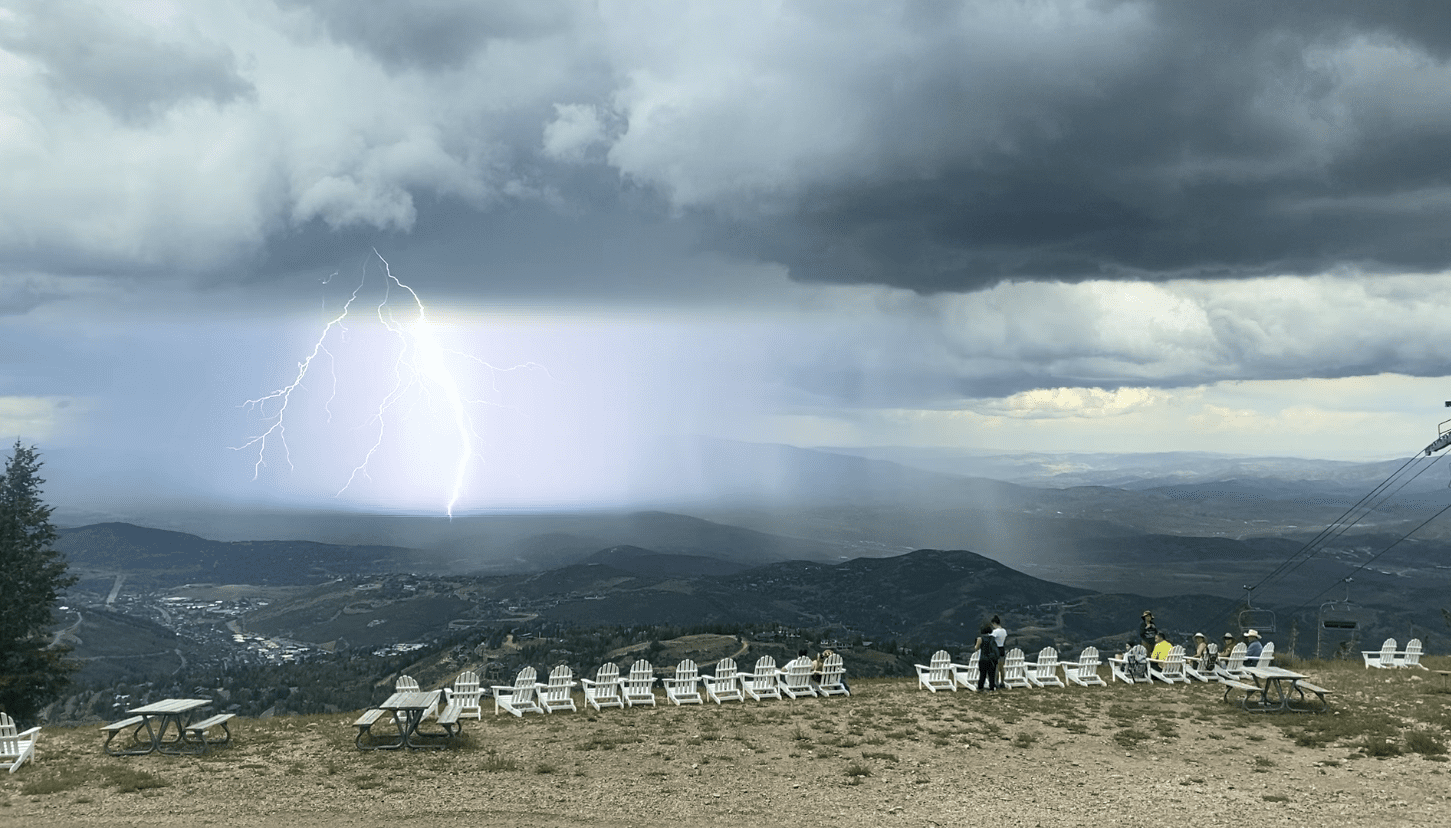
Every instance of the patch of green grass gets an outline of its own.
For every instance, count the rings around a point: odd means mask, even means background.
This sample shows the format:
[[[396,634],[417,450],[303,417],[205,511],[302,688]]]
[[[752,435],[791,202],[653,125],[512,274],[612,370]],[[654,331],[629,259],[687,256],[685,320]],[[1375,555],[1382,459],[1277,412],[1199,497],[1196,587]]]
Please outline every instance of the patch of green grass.
[[[537,763],[534,768],[534,772],[540,775],[553,774],[558,771],[558,767],[550,763],[541,761]]]
[[[854,762],[845,767],[844,774],[850,778],[859,778],[873,775],[869,766],[859,762]]]
[[[1022,749],[1028,748],[1037,743],[1040,737],[1037,733],[1025,730],[1017,733],[1011,743],[1014,747]]]
[[[863,759],[872,759],[896,763],[900,761],[897,754],[888,752],[863,751],[861,755]]]

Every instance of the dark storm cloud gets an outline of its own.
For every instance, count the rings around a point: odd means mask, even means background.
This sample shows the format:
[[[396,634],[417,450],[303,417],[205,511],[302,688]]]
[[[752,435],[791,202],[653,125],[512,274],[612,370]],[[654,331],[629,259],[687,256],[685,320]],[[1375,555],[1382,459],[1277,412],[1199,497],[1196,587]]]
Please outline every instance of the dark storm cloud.
[[[970,289],[1005,279],[1043,279],[1207,277],[1322,272],[1343,264],[1388,271],[1442,269],[1451,261],[1448,237],[1451,119],[1444,94],[1417,101],[1413,96],[1446,81],[1451,15],[1442,4],[1161,4],[1153,5],[1144,26],[1125,46],[1136,51],[1131,66],[1085,67],[1081,88],[1072,89],[1028,75],[994,80],[948,53],[891,111],[905,143],[923,142],[923,134],[958,148],[921,159],[934,166],[930,175],[900,175],[885,167],[859,172],[854,182],[818,181],[800,193],[785,221],[735,217],[720,233],[721,245],[740,252],[754,249],[788,264],[794,277],[808,280],[885,283],[926,291]],[[991,141],[975,140],[976,125],[986,119],[998,125]]]

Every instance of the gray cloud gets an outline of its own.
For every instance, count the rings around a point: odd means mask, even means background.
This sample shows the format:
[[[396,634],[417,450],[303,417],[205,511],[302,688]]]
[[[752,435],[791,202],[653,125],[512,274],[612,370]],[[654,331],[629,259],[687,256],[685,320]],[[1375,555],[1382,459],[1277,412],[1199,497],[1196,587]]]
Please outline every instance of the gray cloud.
[[[140,127],[190,99],[224,105],[249,96],[256,90],[237,73],[235,56],[224,44],[199,36],[185,27],[169,32],[146,28],[115,13],[106,5],[78,1],[20,5],[0,33],[0,47],[35,60],[59,97],[95,102],[126,123]]]

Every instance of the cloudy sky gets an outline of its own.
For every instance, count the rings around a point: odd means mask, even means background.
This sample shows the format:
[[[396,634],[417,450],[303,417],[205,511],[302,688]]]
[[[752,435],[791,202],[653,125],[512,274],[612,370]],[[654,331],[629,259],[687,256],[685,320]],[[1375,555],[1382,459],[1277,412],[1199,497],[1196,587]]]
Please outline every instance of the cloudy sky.
[[[1355,459],[1403,458],[1431,441],[1451,389],[1451,14],[1441,2],[544,2],[283,0],[0,3],[0,433],[37,444],[49,461],[50,493],[71,502],[186,494],[265,502],[431,509],[619,501],[659,495],[662,442],[691,434],[808,446],[937,446],[986,450],[1199,451]]]

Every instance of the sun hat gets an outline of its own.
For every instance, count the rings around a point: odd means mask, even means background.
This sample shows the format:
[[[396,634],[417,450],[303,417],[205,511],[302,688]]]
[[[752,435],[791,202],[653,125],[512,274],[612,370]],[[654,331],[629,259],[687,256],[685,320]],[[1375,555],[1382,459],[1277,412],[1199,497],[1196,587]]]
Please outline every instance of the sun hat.
[[[1206,638],[1205,634],[1201,632],[1196,632],[1193,637],[1198,638]]]
[[[1260,636],[1257,630],[1252,629],[1245,631],[1245,637],[1252,637],[1259,638]]]
[[[1152,612],[1148,610],[1146,610],[1142,613],[1141,617],[1143,617],[1152,616]]]

